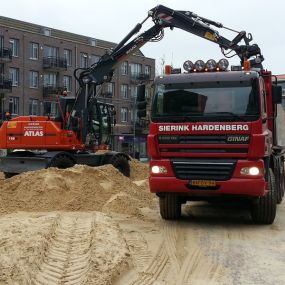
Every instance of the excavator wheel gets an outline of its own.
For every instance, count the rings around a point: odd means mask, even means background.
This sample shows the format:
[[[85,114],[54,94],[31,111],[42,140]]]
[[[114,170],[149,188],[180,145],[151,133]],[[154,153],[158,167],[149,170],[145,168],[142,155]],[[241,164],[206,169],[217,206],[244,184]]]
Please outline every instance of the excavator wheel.
[[[4,172],[4,175],[5,179],[11,178],[12,177],[18,174],[16,173],[14,173]]]
[[[111,161],[111,164],[121,172],[124,176],[129,177],[130,175],[130,166],[127,158],[121,155],[117,155],[113,157]]]
[[[268,180],[269,190],[267,194],[265,196],[258,198],[258,201],[252,205],[252,209],[251,214],[254,223],[259,224],[272,224],[274,220],[276,215],[277,201],[277,197],[275,179],[273,172],[270,168],[269,171],[269,175]]]
[[[52,160],[49,167],[55,167],[63,169],[68,168],[74,166],[74,162],[71,158],[66,155],[59,155],[52,159]]]

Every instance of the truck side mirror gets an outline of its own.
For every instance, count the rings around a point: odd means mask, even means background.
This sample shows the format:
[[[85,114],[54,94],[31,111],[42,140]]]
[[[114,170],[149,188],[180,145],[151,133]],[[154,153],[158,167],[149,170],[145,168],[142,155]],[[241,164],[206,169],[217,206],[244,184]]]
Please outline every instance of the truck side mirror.
[[[145,93],[145,85],[140,85],[138,86],[137,95],[136,104],[137,110],[137,114],[138,118],[145,117],[146,117],[146,109],[147,103]]]
[[[278,85],[272,85],[272,100],[274,104],[281,104],[282,102],[282,86]]]

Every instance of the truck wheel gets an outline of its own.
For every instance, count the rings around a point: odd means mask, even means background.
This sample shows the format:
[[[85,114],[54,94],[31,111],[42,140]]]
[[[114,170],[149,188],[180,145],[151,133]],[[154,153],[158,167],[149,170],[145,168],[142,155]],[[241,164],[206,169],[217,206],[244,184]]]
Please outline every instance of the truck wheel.
[[[280,204],[282,201],[284,194],[285,181],[283,180],[285,179],[284,166],[283,161],[282,164],[279,175],[278,176],[278,182],[279,180],[277,195],[277,204]]]
[[[162,218],[167,220],[178,219],[181,217],[181,203],[178,196],[174,194],[167,194],[164,196],[159,198],[160,214]]]
[[[268,183],[269,187],[269,191],[265,196],[258,198],[258,201],[252,205],[252,209],[251,214],[254,223],[261,224],[272,224],[275,218],[276,214],[277,195],[276,190],[275,180],[273,172],[270,168],[269,170]]]
[[[130,175],[130,166],[127,158],[121,155],[117,155],[112,158],[111,164],[121,172],[124,176],[129,177]]]
[[[49,167],[56,167],[62,169],[68,168],[74,166],[74,161],[69,157],[65,155],[59,155],[52,159],[52,160]]]

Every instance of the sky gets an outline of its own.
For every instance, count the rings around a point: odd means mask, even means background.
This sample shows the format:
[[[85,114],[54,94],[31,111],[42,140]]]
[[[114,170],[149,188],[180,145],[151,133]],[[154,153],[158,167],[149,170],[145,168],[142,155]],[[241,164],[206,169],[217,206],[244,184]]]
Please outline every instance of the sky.
[[[1,5],[0,15],[53,28],[104,40],[118,43],[127,35],[136,24],[143,21],[147,16],[148,11],[159,4],[163,5],[175,10],[191,11],[202,17],[221,23],[226,27],[239,31],[243,30],[253,35],[253,43],[258,44],[265,59],[263,65],[265,69],[271,70],[273,74],[285,74],[285,36],[284,32],[285,22],[284,12],[285,8],[285,0],[279,0],[264,1],[258,0],[241,0],[237,1],[223,0],[154,0],[110,0],[106,1],[92,0],[9,0]],[[199,59],[206,61],[211,58],[218,60],[224,57],[218,45],[176,28],[173,30],[165,29],[165,36],[159,43],[146,43],[141,49],[145,56],[156,59],[156,67],[158,71],[162,69],[163,64],[170,64],[174,67],[178,68],[183,66],[183,62],[187,60],[195,61]],[[222,36],[231,41],[237,34],[223,29],[213,27]],[[143,32],[153,25],[150,18],[139,32]],[[240,64],[237,56],[230,59],[230,65]]]

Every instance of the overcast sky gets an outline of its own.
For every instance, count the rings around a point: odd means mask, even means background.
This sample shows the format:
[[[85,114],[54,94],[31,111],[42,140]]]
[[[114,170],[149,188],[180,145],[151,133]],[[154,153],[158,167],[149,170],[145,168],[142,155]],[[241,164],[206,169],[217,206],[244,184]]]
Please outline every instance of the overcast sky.
[[[262,1],[258,0],[241,0],[237,1],[223,0],[179,0],[175,1],[171,0],[143,0],[109,0],[105,1],[93,0],[9,0],[2,3],[0,13],[4,16],[66,31],[118,43],[135,25],[146,17],[149,10],[159,4],[164,5],[175,10],[191,11],[201,16],[221,23],[225,26],[239,31],[244,30],[248,33],[252,33],[253,39],[252,43],[258,44],[265,59],[264,67],[276,74],[285,74],[285,36],[284,32],[285,22],[285,0]],[[218,45],[214,44],[196,36],[178,29],[171,31],[167,28],[164,39],[157,43],[148,43],[142,48],[142,52],[148,57],[155,58],[157,62],[156,67],[160,69],[163,61],[176,67],[182,67],[184,61],[188,59],[194,61],[198,59],[206,60],[212,58],[217,60],[223,57]],[[230,33],[223,29],[215,28],[220,35],[232,40],[236,34]],[[238,56],[230,59],[230,64],[239,64]],[[145,30],[153,23],[149,20],[141,31]]]

